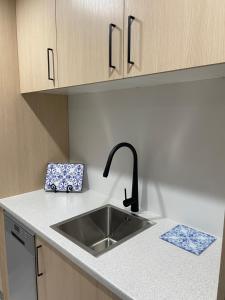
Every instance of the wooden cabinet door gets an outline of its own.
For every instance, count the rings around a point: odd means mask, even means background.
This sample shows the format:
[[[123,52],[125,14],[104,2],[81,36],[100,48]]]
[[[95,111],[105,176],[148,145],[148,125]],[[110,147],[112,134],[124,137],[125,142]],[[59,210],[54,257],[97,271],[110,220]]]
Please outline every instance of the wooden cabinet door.
[[[57,87],[57,77],[56,36],[55,13],[55,0],[17,0],[17,28],[18,48],[20,79],[20,87],[22,93],[50,89]]]
[[[123,16],[124,0],[56,0],[57,43],[58,59],[58,72],[59,86],[62,87],[98,82],[121,78],[123,77]],[[111,39],[112,50],[110,55],[110,43],[109,39],[110,23],[112,32]],[[111,55],[111,63],[115,68],[109,67],[110,59]]]
[[[225,0],[132,0],[125,0],[125,32],[124,36],[125,54],[125,76],[133,76],[149,74],[179,69],[183,69],[205,65],[225,62]],[[130,28],[130,57],[131,63],[128,63],[128,52],[129,48],[128,37],[129,30]],[[128,19],[130,15],[130,25],[128,27]]]
[[[38,282],[38,300],[85,300],[89,299],[94,300],[120,300],[118,298],[88,275],[86,274],[76,266],[50,246],[45,242],[37,238],[36,245],[41,247],[38,248],[38,271],[43,274],[38,277],[37,284]]]

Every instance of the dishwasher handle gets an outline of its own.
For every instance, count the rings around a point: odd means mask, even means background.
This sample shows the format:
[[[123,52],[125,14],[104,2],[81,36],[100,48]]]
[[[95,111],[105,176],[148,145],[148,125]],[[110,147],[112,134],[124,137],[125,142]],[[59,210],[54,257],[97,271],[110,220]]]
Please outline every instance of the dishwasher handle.
[[[39,269],[39,249],[42,248],[42,245],[40,245],[36,247],[36,263],[37,277],[39,277],[43,276],[43,272],[40,272]]]
[[[19,242],[24,246],[25,246],[25,242],[18,236],[12,231],[11,230],[11,234],[16,240],[17,238],[18,243]]]

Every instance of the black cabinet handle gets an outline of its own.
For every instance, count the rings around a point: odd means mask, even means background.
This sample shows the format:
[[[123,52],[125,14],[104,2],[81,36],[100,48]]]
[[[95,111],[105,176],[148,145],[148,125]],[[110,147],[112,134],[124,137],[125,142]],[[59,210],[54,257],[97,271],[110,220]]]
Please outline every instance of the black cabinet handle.
[[[39,249],[43,247],[40,245],[36,247],[36,267],[37,277],[41,277],[43,275],[42,271],[40,274],[39,269]]]
[[[48,70],[48,80],[54,81],[55,80],[54,75],[54,52],[52,48],[47,48],[47,54]],[[50,52],[52,55],[52,60],[53,64],[52,68],[53,72],[53,77],[51,77],[51,73],[50,58]]]
[[[134,61],[131,60],[131,27],[132,23],[135,19],[135,17],[130,15],[129,17],[128,15],[128,51],[127,56],[128,64],[134,65]]]
[[[109,26],[109,68],[115,69],[117,67],[113,65],[112,62],[112,37],[113,29],[116,28],[116,25],[112,23]]]

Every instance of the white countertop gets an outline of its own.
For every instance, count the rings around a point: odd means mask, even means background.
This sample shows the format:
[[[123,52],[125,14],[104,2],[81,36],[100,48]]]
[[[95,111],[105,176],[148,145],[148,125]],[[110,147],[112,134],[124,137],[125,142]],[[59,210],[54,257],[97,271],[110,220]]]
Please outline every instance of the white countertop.
[[[114,204],[118,204],[118,200],[109,200],[103,195],[91,190],[78,194],[73,194],[47,193],[41,190],[0,200],[0,205],[41,237],[60,251],[72,261],[98,280],[116,294],[123,299],[148,300],[216,300],[220,261],[220,257],[222,241],[219,237],[206,251],[199,256],[192,254],[161,240],[159,236],[178,224],[170,219],[150,218],[157,224],[146,230],[104,254],[96,258],[66,238],[49,227],[56,223],[75,216],[105,204],[109,203]],[[149,213],[143,213],[142,216],[149,217]]]

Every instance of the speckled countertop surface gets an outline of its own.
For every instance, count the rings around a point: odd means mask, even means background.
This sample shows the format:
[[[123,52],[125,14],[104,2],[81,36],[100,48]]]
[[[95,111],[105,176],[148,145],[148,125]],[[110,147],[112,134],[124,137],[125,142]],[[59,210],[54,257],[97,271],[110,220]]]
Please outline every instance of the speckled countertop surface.
[[[46,193],[42,190],[7,198],[0,200],[0,205],[37,234],[56,248],[71,260],[123,299],[148,300],[216,300],[219,271],[221,246],[221,239],[219,239],[205,251],[202,255],[198,256],[185,251],[159,239],[159,236],[167,231],[178,224],[170,219],[162,219],[152,216],[147,212],[139,214],[145,217],[150,217],[156,224],[117,247],[96,258],[49,227],[56,223],[80,214],[108,203],[116,205],[119,202],[115,200],[110,201],[103,195],[90,190],[80,194],[62,194]]]

